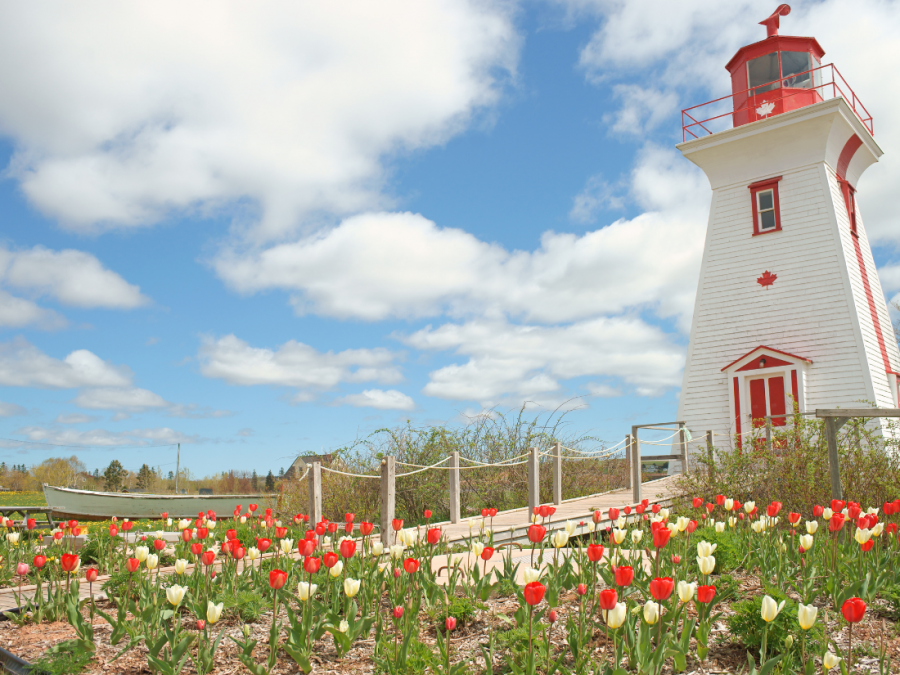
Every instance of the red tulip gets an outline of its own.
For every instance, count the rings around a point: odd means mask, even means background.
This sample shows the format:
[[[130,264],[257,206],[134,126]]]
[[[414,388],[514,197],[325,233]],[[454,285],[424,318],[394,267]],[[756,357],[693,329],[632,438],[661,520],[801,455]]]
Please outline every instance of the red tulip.
[[[314,529],[317,536],[322,536],[326,533],[327,527],[325,522],[319,522]]]
[[[216,556],[216,552],[212,550],[204,551],[201,557],[201,562],[207,567],[213,564]]]
[[[350,523],[354,522],[355,518],[355,513],[345,513],[345,521],[346,523]]]
[[[874,539],[870,539],[863,544],[860,545],[860,547],[861,551],[866,552],[870,551],[873,548],[874,544]]]
[[[707,511],[711,513],[714,510],[715,506],[715,505],[711,503],[707,503],[706,506]]]
[[[396,620],[398,620],[402,618],[404,612],[404,608],[403,607],[398,605],[394,607],[393,611],[393,615]]]
[[[844,523],[844,517],[842,513],[834,512],[829,522],[829,530],[833,532],[839,531],[843,527]]]
[[[815,505],[812,512],[814,517],[817,518],[822,516],[824,511],[824,507],[819,505]]]
[[[128,558],[126,562],[126,566],[127,570],[131,573],[136,572],[140,565],[140,561],[136,558]]]
[[[628,566],[620,566],[615,568],[615,580],[617,585],[625,587],[629,586],[632,582],[634,577],[634,571],[632,567]]]
[[[635,510],[637,514],[643,514],[646,509],[646,505],[642,504],[638,504],[637,506],[636,504]]]
[[[859,504],[854,502],[849,502],[847,506],[847,517],[852,520],[856,520],[859,516],[861,512],[861,508]]]
[[[546,533],[546,528],[538,524],[532,524],[528,529],[528,536],[529,540],[533,543],[540,543],[543,539]]]
[[[555,514],[556,510],[557,509],[553,506],[548,506],[548,510],[549,516],[553,516]]]
[[[446,618],[445,623],[446,631],[454,631],[457,625],[457,619],[451,616]]]
[[[185,528],[182,532],[182,538],[185,543],[189,542],[191,539],[193,535],[193,531],[189,528]]]
[[[666,527],[662,526],[653,531],[652,536],[654,547],[659,548],[665,547],[669,540],[672,532]]]
[[[404,567],[405,571],[409,574],[413,574],[417,572],[421,563],[417,559],[413,558],[408,558],[404,560]]]
[[[304,536],[305,539],[313,541],[315,543],[317,542],[316,533],[314,529],[310,529],[305,531]]]
[[[482,560],[487,561],[491,558],[493,554],[495,549],[489,546],[485,546],[480,556]]]
[[[705,604],[711,602],[716,593],[716,587],[711,585],[703,585],[697,587],[697,597],[698,601]]]
[[[205,628],[206,624],[205,620],[199,619],[198,619],[196,623],[197,630],[202,632]]]
[[[717,506],[723,506],[726,498],[724,495],[718,494],[720,495],[716,495],[715,501]]]
[[[481,511],[481,515],[483,518],[487,518],[489,515],[489,509],[485,507]]]
[[[674,590],[674,583],[671,577],[657,577],[650,582],[649,587],[652,596],[658,601],[663,601],[668,599]]]
[[[374,525],[370,522],[360,522],[360,533],[364,536],[368,536],[373,530]]]
[[[436,545],[440,541],[442,533],[440,528],[432,528],[428,529],[426,535],[428,543],[432,545]]]
[[[580,596],[584,596],[587,592],[587,588],[586,584],[582,583],[580,583],[576,588],[576,593]]]
[[[276,538],[280,539],[284,538],[287,534],[287,528],[283,527],[276,527],[275,530]],[[229,530],[229,534],[233,532],[233,530]],[[230,539],[235,537],[228,536],[229,540]]]
[[[329,569],[333,567],[337,563],[339,558],[337,554],[331,551],[327,551],[322,555],[323,563]]]
[[[191,543],[190,549],[192,554],[196,556],[200,554],[203,550],[202,546],[199,542]]]
[[[398,531],[402,529],[403,527],[403,519],[398,519],[396,518],[392,520],[392,527],[394,531]]]
[[[33,518],[28,518],[26,521],[26,528],[29,530],[34,530],[36,527],[36,520]]]
[[[651,512],[654,514],[658,514],[661,509],[660,505],[658,504],[654,504],[649,508],[651,508]]]
[[[344,539],[340,544],[339,548],[342,557],[346,559],[350,559],[355,555],[356,549],[356,541],[349,539]]]
[[[770,517],[775,517],[783,506],[781,502],[774,501],[769,505],[767,507],[767,515]]]
[[[328,523],[327,528],[328,532],[332,534],[336,532],[337,530],[337,523]]]
[[[609,611],[614,608],[618,601],[618,595],[616,589],[605,589],[599,592],[599,602],[601,609]]]
[[[597,562],[602,559],[604,548],[602,544],[589,544],[587,548],[587,553],[588,557],[591,562]]]
[[[801,513],[790,512],[788,516],[788,520],[792,525],[796,525],[800,521],[801,517]]]
[[[269,574],[269,584],[272,589],[277,590],[283,587],[287,580],[287,573],[279,569],[272,569]]]
[[[898,533],[898,528],[897,524],[893,523],[891,523],[886,526],[886,530],[889,535]]]
[[[496,516],[498,512],[499,511],[495,508],[491,507],[489,510],[489,517],[492,518]]]
[[[241,546],[232,547],[231,554],[234,559],[239,560],[243,558],[245,554],[245,549]]]
[[[678,565],[676,564],[680,564],[681,560],[681,556],[674,554],[671,555],[671,560],[673,564]]]
[[[557,613],[555,610],[551,610],[548,615],[548,619],[551,624],[555,623],[557,621],[558,617]]]
[[[249,506],[248,507],[251,513],[256,511],[258,507],[258,505],[256,504],[249,504]]]
[[[79,556],[76,554],[63,554],[61,557],[61,567],[63,571],[67,572],[71,572],[75,570],[79,563]]]
[[[424,516],[426,520],[430,519],[432,516],[432,511],[429,509],[425,509],[424,512]]]
[[[257,540],[257,547],[260,552],[263,553],[271,546],[271,540],[265,538],[261,538]]]
[[[699,497],[696,497],[692,499],[692,506],[695,508],[700,508],[703,504],[703,499]]]
[[[46,556],[40,554],[33,557],[33,564],[35,568],[39,569],[43,568],[47,561]]]
[[[619,509],[613,507],[611,508],[610,508],[608,512],[608,516],[611,521],[615,521],[618,519],[619,515]]]
[[[697,521],[692,519],[688,523],[687,530],[689,534],[694,532],[696,529],[698,525]]]
[[[842,500],[832,499],[830,506],[833,512],[837,512],[842,511],[847,502]]]
[[[134,524],[133,521],[124,521],[122,524],[122,530],[126,531],[126,532],[130,531],[133,527]]]
[[[309,574],[314,574],[318,572],[320,568],[321,564],[321,558],[311,556],[304,559],[304,570]]]
[[[626,506],[623,508],[623,512],[624,512],[626,516],[630,514],[632,510],[631,506]]]
[[[544,596],[546,590],[544,585],[538,581],[534,581],[527,584],[524,588],[523,592],[526,603],[533,606],[541,602]]]
[[[550,507],[547,505],[541,505],[539,508],[539,516],[544,519],[548,518],[551,514]]]
[[[307,557],[312,555],[315,550],[316,544],[313,540],[304,539],[298,541],[298,550],[299,554],[303,557]]]
[[[850,623],[857,623],[861,621],[865,613],[867,606],[863,600],[857,597],[853,597],[845,601],[841,608],[842,613],[845,619]]]
[[[97,579],[98,575],[98,569],[91,567],[85,569],[85,577],[88,582],[91,583]]]
[[[114,525],[111,524],[109,527],[109,533],[111,537],[116,537],[118,533],[118,528]]]
[[[882,509],[885,515],[886,516],[890,516],[894,514],[894,507],[892,502],[884,502]]]
[[[198,527],[197,530],[196,534],[197,538],[202,540],[206,538],[208,535],[208,528],[202,527]]]
[[[226,532],[226,539],[229,540],[235,539],[237,538],[237,534],[235,529],[228,529]],[[283,529],[285,528],[280,528]]]
[[[159,551],[163,550],[166,546],[166,542],[161,539],[157,539],[153,541],[153,546],[155,550]]]
[[[593,512],[592,519],[595,524],[599,524],[599,523],[602,519],[602,511],[598,509]]]

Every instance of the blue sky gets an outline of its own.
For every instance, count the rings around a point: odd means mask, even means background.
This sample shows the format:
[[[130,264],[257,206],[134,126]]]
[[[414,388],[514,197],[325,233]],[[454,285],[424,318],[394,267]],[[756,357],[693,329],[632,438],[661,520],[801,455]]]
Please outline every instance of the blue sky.
[[[673,147],[681,138],[678,110],[729,91],[724,65],[738,47],[762,38],[771,3],[570,1],[543,3],[352,3],[339,16],[318,3],[219,3],[175,11],[161,3],[3,6],[0,15],[0,166],[0,437],[0,460],[28,464],[74,452],[92,469],[117,458],[133,470],[145,462],[170,469],[180,441],[183,463],[200,475],[223,469],[276,470],[295,455],[340,446],[378,427],[458,422],[486,407],[508,410],[530,400],[536,411],[569,405],[573,429],[617,442],[633,423],[674,418],[708,210],[708,183]],[[900,176],[900,123],[894,123],[898,94],[884,89],[870,64],[892,58],[900,15],[897,3],[855,2],[852,15],[839,2],[795,3],[781,33],[814,35],[875,116],[876,138],[887,154],[860,184],[859,201],[888,298],[900,292],[900,257],[892,187]]]

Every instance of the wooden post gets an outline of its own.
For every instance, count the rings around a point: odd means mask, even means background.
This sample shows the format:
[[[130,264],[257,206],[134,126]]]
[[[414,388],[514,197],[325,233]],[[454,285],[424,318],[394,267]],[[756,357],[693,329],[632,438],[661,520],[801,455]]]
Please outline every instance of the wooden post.
[[[310,521],[315,524],[319,523],[322,519],[322,475],[320,462],[313,462],[310,467],[308,484],[309,494],[309,513]]]
[[[528,496],[529,512],[528,517],[530,521],[534,508],[540,505],[539,478],[539,455],[537,447],[529,448],[529,455],[527,459],[528,475]]]
[[[642,501],[641,479],[642,473],[641,457],[639,435],[639,426],[632,426],[632,458],[631,463],[632,491],[633,503],[638,503]]]
[[[714,464],[713,441],[713,430],[707,430],[706,434],[708,469],[710,481],[714,478]]]
[[[380,482],[381,492],[381,509],[380,524],[382,544],[386,547],[390,546],[392,542],[392,522],[395,516],[395,457],[386,455],[381,461],[381,478]]]
[[[847,419],[845,418],[825,417],[825,428],[828,451],[832,498],[838,500],[842,500],[842,492],[840,475],[839,458],[837,448],[837,431]]]
[[[625,449],[626,479],[626,489],[632,489],[631,463],[631,455],[632,451],[631,444],[631,436],[626,434],[624,447]]]
[[[562,458],[561,454],[562,448],[561,443],[557,442],[553,448],[552,467],[553,465],[553,504],[559,506],[562,502]]]
[[[453,524],[458,524],[461,519],[461,496],[460,483],[459,460],[459,451],[453,451],[450,456],[449,465],[449,499],[450,521]]]
[[[686,427],[684,423],[679,423],[679,428],[682,459],[682,473],[685,474],[689,473],[689,456]]]
[[[771,419],[767,417],[766,422],[766,440],[767,450],[770,454],[773,452],[772,435],[772,428]]]

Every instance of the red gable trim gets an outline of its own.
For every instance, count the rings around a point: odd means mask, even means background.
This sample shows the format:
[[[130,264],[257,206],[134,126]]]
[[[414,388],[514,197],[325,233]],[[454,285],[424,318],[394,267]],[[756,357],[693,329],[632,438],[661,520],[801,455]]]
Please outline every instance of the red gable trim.
[[[840,154],[836,169],[836,174],[839,180],[846,180],[846,172],[855,153],[862,144],[862,141],[858,135],[854,134],[845,144]]]
[[[755,359],[746,365],[738,369],[738,372],[743,371],[748,371],[762,368],[766,368],[780,366],[790,366],[795,364],[773,357],[766,358],[765,356],[761,356],[760,359]],[[766,359],[766,363],[764,366],[760,364],[760,360]]]
[[[782,176],[778,176],[766,179],[747,185],[748,189],[754,190],[753,189],[774,184],[782,180]]]
[[[760,345],[722,368],[720,372],[723,372],[731,367],[759,350],[764,349],[790,358],[812,364],[814,362],[810,359],[799,356],[780,350],[768,347],[764,345]]]

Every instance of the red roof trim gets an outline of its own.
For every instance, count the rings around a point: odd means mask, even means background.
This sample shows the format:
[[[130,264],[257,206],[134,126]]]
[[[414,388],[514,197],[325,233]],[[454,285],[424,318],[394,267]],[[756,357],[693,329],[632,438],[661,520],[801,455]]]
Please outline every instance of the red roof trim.
[[[768,186],[778,182],[782,180],[782,176],[778,176],[766,179],[751,184],[746,187],[752,190],[759,187]]]
[[[760,345],[722,368],[720,372],[723,372],[739,362],[760,350],[764,349],[790,358],[812,364],[814,362],[810,359],[769,347],[764,345]]]
[[[820,46],[816,39],[812,37],[788,36],[771,36],[758,42],[742,47],[725,66],[731,74],[744,61],[775,51],[807,51],[815,55],[820,62],[825,53],[824,49]],[[797,47],[805,47],[801,50],[795,49]]]

